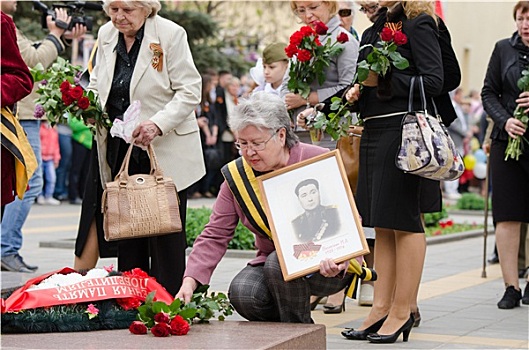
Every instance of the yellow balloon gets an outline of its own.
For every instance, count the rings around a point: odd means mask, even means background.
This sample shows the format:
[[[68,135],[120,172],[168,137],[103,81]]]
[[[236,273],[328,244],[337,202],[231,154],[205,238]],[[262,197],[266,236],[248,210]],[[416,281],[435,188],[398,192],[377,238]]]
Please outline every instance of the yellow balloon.
[[[473,153],[474,152],[482,147],[480,145],[479,140],[475,137],[473,137],[470,141],[470,147]]]
[[[464,156],[463,160],[466,170],[473,170],[475,165],[477,162],[477,161],[474,155],[470,154],[468,154]]]

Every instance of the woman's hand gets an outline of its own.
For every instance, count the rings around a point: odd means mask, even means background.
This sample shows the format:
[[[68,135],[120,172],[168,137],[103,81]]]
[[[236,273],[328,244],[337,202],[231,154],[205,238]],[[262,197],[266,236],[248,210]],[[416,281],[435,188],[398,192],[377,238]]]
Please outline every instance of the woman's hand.
[[[352,104],[359,100],[360,94],[360,85],[358,84],[354,84],[354,86],[347,91],[346,96],[347,101]]]
[[[87,32],[87,27],[79,23],[78,23],[72,28],[71,32],[70,30],[65,32],[63,36],[64,38],[69,40],[76,39],[77,39],[81,37]]]
[[[191,277],[185,277],[183,280],[182,285],[180,289],[176,295],[174,299],[179,298],[184,300],[184,303],[189,303],[191,300],[192,296],[198,285],[197,281]]]
[[[285,101],[286,107],[288,110],[297,108],[307,104],[307,100],[303,99],[299,94],[289,93],[285,95]]]
[[[505,124],[505,129],[509,135],[510,137],[515,138],[520,135],[524,134],[526,129],[523,123],[519,120],[513,117],[510,117]]]
[[[325,259],[320,262],[320,274],[324,276],[325,277],[333,277],[337,276],[340,272],[346,270],[349,264],[349,260],[343,262],[339,264],[337,264],[331,259]]]
[[[132,135],[135,145],[147,147],[153,140],[157,136],[161,135],[162,133],[161,131],[155,123],[149,120],[140,123],[133,132]]]
[[[297,124],[298,126],[307,130],[310,128],[306,126],[306,118],[313,113],[314,109],[315,108],[308,108],[298,114],[297,119]]]
[[[525,108],[524,113],[529,113],[529,92],[522,92],[516,100],[517,105],[523,108]]]

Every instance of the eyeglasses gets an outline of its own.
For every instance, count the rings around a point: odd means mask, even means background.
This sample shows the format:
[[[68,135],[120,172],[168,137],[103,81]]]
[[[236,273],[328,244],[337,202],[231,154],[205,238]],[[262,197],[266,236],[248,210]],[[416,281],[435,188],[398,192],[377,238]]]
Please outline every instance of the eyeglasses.
[[[360,12],[365,13],[373,13],[377,10],[379,6],[378,4],[373,4],[375,5],[365,6],[361,6],[359,9]]]
[[[314,13],[322,4],[322,2],[319,2],[321,3],[309,5],[307,8],[299,7],[301,8],[296,8],[296,10],[294,10],[295,15],[296,15],[299,17],[305,17],[307,14],[307,12]]]
[[[270,137],[269,139],[263,142],[256,142],[258,143],[252,142],[248,142],[244,141],[242,142],[238,141],[234,142],[236,149],[240,150],[244,150],[251,149],[254,151],[262,151],[266,148],[266,144],[276,135],[279,130],[276,130]]]
[[[341,9],[338,11],[338,15],[341,17],[347,17],[351,16],[352,12],[352,10],[350,9]]]

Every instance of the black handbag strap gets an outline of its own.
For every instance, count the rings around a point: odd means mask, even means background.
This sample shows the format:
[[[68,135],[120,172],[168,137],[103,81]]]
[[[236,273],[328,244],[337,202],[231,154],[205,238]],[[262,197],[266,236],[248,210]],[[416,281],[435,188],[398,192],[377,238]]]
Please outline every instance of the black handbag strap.
[[[419,86],[419,92],[421,100],[421,105],[422,109],[421,110],[427,113],[427,109],[426,96],[424,89],[423,77],[419,75],[420,76],[412,76],[410,80],[410,87],[408,107],[408,111],[409,113],[413,112],[414,108],[413,109],[414,103],[414,92],[417,82]],[[438,110],[432,97],[431,101],[434,111],[434,116],[438,117]]]

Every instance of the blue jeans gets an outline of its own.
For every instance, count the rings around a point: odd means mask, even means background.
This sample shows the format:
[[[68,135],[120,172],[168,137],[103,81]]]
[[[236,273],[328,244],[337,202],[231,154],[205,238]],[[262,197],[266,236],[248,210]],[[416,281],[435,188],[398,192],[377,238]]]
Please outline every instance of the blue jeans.
[[[40,121],[36,120],[21,120],[20,122],[27,135],[28,140],[33,149],[37,159],[38,164],[38,168],[30,179],[28,184],[29,188],[25,194],[23,200],[16,198],[15,201],[7,205],[5,209],[1,224],[1,257],[17,254],[21,248],[22,244],[22,227],[25,222],[35,198],[41,193],[43,184],[42,175],[42,166],[40,137],[39,133],[40,127]]]
[[[61,158],[58,168],[56,170],[56,181],[55,190],[53,195],[57,198],[63,198],[63,199],[68,197],[68,187],[67,183],[69,178],[69,174],[71,166],[72,156],[72,138],[70,134],[66,135],[59,132],[59,143]]]
[[[49,160],[45,161],[43,159],[42,164],[42,169],[44,184],[42,194],[46,199],[52,197],[55,189],[56,179],[55,165],[53,160]]]

